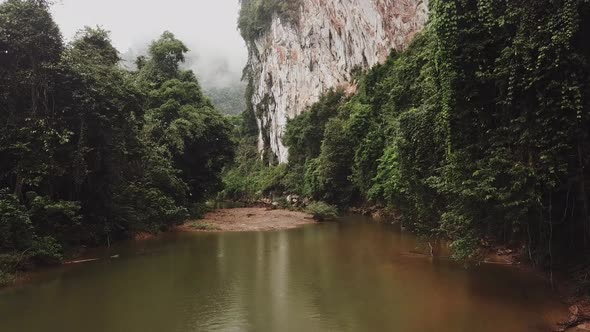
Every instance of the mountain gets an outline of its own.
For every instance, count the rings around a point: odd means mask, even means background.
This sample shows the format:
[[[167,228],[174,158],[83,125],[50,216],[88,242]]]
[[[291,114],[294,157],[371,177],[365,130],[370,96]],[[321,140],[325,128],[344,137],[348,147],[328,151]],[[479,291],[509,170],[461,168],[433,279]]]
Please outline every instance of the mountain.
[[[342,0],[338,1],[320,0],[243,0],[239,25],[248,47],[249,58],[245,72],[250,80],[250,93],[249,100],[256,115],[260,132],[258,145],[259,151],[270,150],[280,164],[288,161],[288,151],[282,141],[287,121],[302,113],[326,91],[332,88],[342,87],[351,92],[356,88],[351,83],[355,73],[385,61],[392,49],[403,50],[417,33],[423,28],[428,18],[428,0]]]

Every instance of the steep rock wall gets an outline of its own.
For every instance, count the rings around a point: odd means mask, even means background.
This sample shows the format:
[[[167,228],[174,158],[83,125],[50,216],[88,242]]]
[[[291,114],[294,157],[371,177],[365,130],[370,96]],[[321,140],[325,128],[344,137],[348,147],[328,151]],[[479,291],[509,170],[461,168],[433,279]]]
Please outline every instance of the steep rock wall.
[[[256,40],[248,42],[249,54],[248,69],[252,76],[253,92],[251,99],[256,114],[259,130],[259,150],[269,149],[277,156],[280,163],[288,162],[288,149],[281,143],[287,120],[305,111],[307,107],[317,101],[322,93],[331,88],[342,87],[346,89],[355,89],[349,83],[353,72],[357,69],[371,67],[385,60],[392,49],[400,50],[409,44],[413,36],[423,28],[428,18],[428,0],[302,0],[300,8],[299,23],[293,24],[282,21],[278,15],[274,15],[269,29]]]

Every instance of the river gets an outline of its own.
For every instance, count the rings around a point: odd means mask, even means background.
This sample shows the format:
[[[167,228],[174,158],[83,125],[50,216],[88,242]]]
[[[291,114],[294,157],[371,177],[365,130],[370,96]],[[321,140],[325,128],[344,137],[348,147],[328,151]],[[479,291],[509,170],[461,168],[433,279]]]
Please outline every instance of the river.
[[[0,291],[0,330],[6,332],[99,332],[278,331],[385,331],[408,332],[517,332],[546,331],[563,311],[545,280],[534,274],[509,267],[485,265],[467,269],[446,259],[433,259],[409,253],[423,246],[416,238],[393,227],[368,221],[360,217],[349,217],[339,223],[328,223],[281,231],[234,233],[173,233],[151,240],[127,243],[93,253],[102,257],[118,254],[118,258],[62,267],[36,274],[25,284]]]

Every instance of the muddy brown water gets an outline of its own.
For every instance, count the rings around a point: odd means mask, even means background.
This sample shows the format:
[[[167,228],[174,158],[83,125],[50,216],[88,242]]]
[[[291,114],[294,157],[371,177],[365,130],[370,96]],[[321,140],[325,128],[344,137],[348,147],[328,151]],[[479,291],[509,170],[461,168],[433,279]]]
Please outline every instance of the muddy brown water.
[[[416,256],[408,253],[424,247],[416,238],[393,227],[368,221],[359,217],[349,217],[341,222],[306,226],[297,229],[266,232],[169,234],[154,240],[128,243],[92,254],[102,257],[118,254],[119,258],[68,266],[40,273],[24,284],[0,291],[0,331],[86,332],[213,331],[386,331],[409,332],[514,332],[547,331],[565,310],[541,276],[508,267],[489,266],[467,269],[448,260]]]

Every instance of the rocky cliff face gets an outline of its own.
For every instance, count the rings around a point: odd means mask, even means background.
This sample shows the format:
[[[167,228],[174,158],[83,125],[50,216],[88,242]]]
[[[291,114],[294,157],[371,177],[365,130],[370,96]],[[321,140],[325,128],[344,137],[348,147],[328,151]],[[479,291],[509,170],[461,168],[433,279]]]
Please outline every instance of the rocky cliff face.
[[[283,145],[282,140],[287,120],[305,111],[307,107],[317,101],[322,93],[331,88],[342,87],[353,91],[354,87],[350,85],[351,75],[357,68],[367,68],[384,61],[392,48],[400,50],[407,46],[415,34],[422,29],[428,18],[428,0],[302,0],[300,8],[299,22],[295,24],[284,22],[278,15],[274,16],[269,30],[256,40],[248,42],[249,52],[248,68],[252,76],[254,90],[251,99],[257,114],[257,120],[260,131],[259,140],[260,152],[269,147],[281,163],[288,161],[288,149]]]

